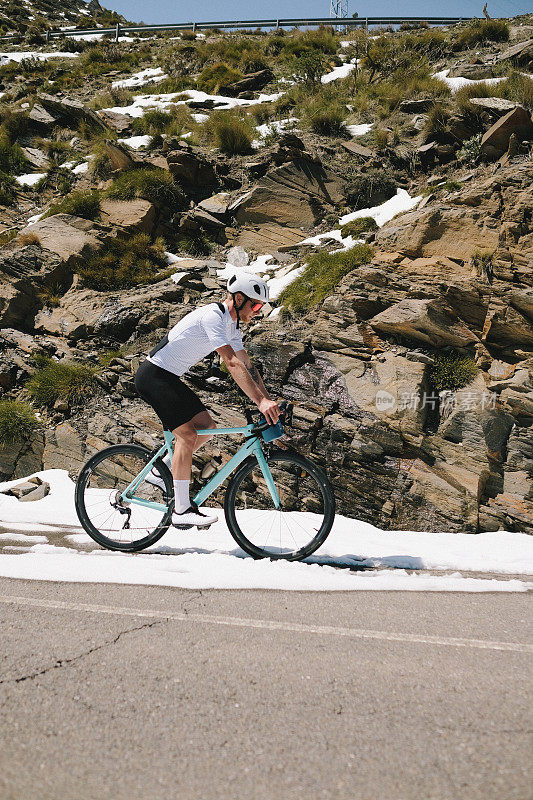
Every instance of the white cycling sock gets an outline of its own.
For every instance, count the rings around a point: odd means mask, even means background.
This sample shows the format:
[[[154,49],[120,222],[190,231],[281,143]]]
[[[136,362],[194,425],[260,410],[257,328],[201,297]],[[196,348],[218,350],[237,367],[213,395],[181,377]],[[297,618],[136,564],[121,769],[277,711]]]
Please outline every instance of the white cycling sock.
[[[183,513],[190,507],[189,490],[190,482],[187,480],[173,480],[174,487],[175,509],[176,513]]]
[[[168,453],[162,458],[163,463],[170,469],[171,469],[171,459]]]

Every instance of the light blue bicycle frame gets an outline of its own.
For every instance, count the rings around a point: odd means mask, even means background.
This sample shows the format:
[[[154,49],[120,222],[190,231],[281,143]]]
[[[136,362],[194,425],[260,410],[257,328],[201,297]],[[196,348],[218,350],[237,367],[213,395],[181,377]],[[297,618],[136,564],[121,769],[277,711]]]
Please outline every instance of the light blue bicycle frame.
[[[252,436],[237,452],[209,481],[194,497],[194,502],[200,507],[206,500],[243,461],[251,455],[255,456],[265,479],[276,509],[281,505],[279,496],[270,470],[261,446],[260,436]],[[167,510],[168,506],[164,504],[150,501],[135,496],[135,491],[151,470],[156,460],[162,457],[167,453],[172,457],[174,435],[169,431],[164,431],[165,442],[143,469],[121,494],[121,499],[126,503],[139,505],[163,512]],[[254,427],[253,423],[243,427],[229,428],[219,428],[204,430],[198,430],[198,435],[223,435],[242,434],[249,437]]]

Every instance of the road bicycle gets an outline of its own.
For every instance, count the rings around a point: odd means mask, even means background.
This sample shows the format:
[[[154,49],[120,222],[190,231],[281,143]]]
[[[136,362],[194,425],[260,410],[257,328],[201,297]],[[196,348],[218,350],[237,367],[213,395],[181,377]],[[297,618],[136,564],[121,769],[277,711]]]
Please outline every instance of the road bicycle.
[[[286,443],[272,444],[284,435],[284,425],[291,425],[292,406],[282,400],[280,422],[273,426],[262,417],[258,420],[246,409],[247,425],[240,427],[199,430],[198,435],[245,435],[244,444],[208,481],[193,498],[199,508],[232,475],[224,494],[224,515],[231,535],[245,552],[255,558],[302,560],[318,549],[330,533],[335,515],[335,498],[329,481],[322,469]],[[114,445],[94,454],[81,470],[76,484],[75,505],[82,526],[92,539],[104,548],[129,552],[137,552],[154,545],[170,527],[174,503],[172,474],[162,459],[167,454],[172,457],[173,434],[165,429],[163,445],[154,451],[134,443]],[[160,488],[145,480],[152,470],[161,477],[164,488]]]

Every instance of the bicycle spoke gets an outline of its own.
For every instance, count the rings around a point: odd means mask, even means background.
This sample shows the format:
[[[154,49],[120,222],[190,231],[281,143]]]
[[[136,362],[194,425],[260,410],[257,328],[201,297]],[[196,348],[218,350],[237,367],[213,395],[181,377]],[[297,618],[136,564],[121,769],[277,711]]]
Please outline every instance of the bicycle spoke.
[[[231,532],[245,550],[256,557],[297,558],[319,547],[321,537],[325,538],[332,525],[332,513],[326,518],[325,486],[327,482],[323,475],[319,480],[316,468],[307,469],[307,460],[299,456],[279,454],[268,463],[281,501],[280,509],[276,509],[263,474],[255,464],[249,465],[242,473],[234,491],[234,523],[231,514],[228,520]],[[257,514],[249,514],[255,510]]]

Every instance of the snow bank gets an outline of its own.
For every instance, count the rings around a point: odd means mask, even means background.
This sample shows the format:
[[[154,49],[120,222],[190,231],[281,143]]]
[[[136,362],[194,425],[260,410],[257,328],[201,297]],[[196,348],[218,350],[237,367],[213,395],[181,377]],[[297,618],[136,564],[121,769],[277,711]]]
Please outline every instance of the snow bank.
[[[461,77],[447,77],[450,71],[450,67],[440,72],[433,74],[433,77],[442,81],[448,85],[452,92],[455,92],[459,89],[465,86],[479,84],[481,83],[494,84],[506,79],[506,77],[490,78],[479,80],[474,80]]]
[[[115,81],[111,84],[113,88],[130,88],[144,85],[151,82],[158,82],[169,76],[165,75],[162,69],[158,67],[159,68],[146,69],[140,72],[134,74],[129,78]]]
[[[23,52],[0,52],[0,65],[5,64],[11,61],[19,63],[23,60],[32,58],[42,61],[52,58],[75,58],[79,56],[79,53],[61,52],[48,52],[44,53],[35,51],[25,51]]]
[[[18,184],[22,186],[34,186],[40,180],[46,176],[46,173],[31,173],[18,176],[15,179]]]
[[[21,503],[14,497],[0,494],[1,539],[0,576],[41,580],[121,583],[200,588],[258,588],[324,591],[347,590],[476,591],[525,591],[533,585],[523,580],[478,579],[454,574],[443,575],[411,574],[405,570],[464,570],[476,572],[533,575],[533,537],[518,533],[499,532],[474,535],[462,534],[382,531],[367,523],[337,515],[331,534],[319,551],[305,562],[259,561],[246,557],[230,536],[221,509],[216,509],[220,520],[206,533],[170,530],[150,551],[134,555],[99,550],[79,526],[73,502],[74,486],[65,470],[49,470],[36,474],[51,485],[51,493],[41,501]],[[57,537],[58,530],[64,534],[66,547],[46,542],[51,533]],[[367,567],[369,571],[357,572],[337,567]],[[0,490],[5,490],[23,479],[0,484]]]

